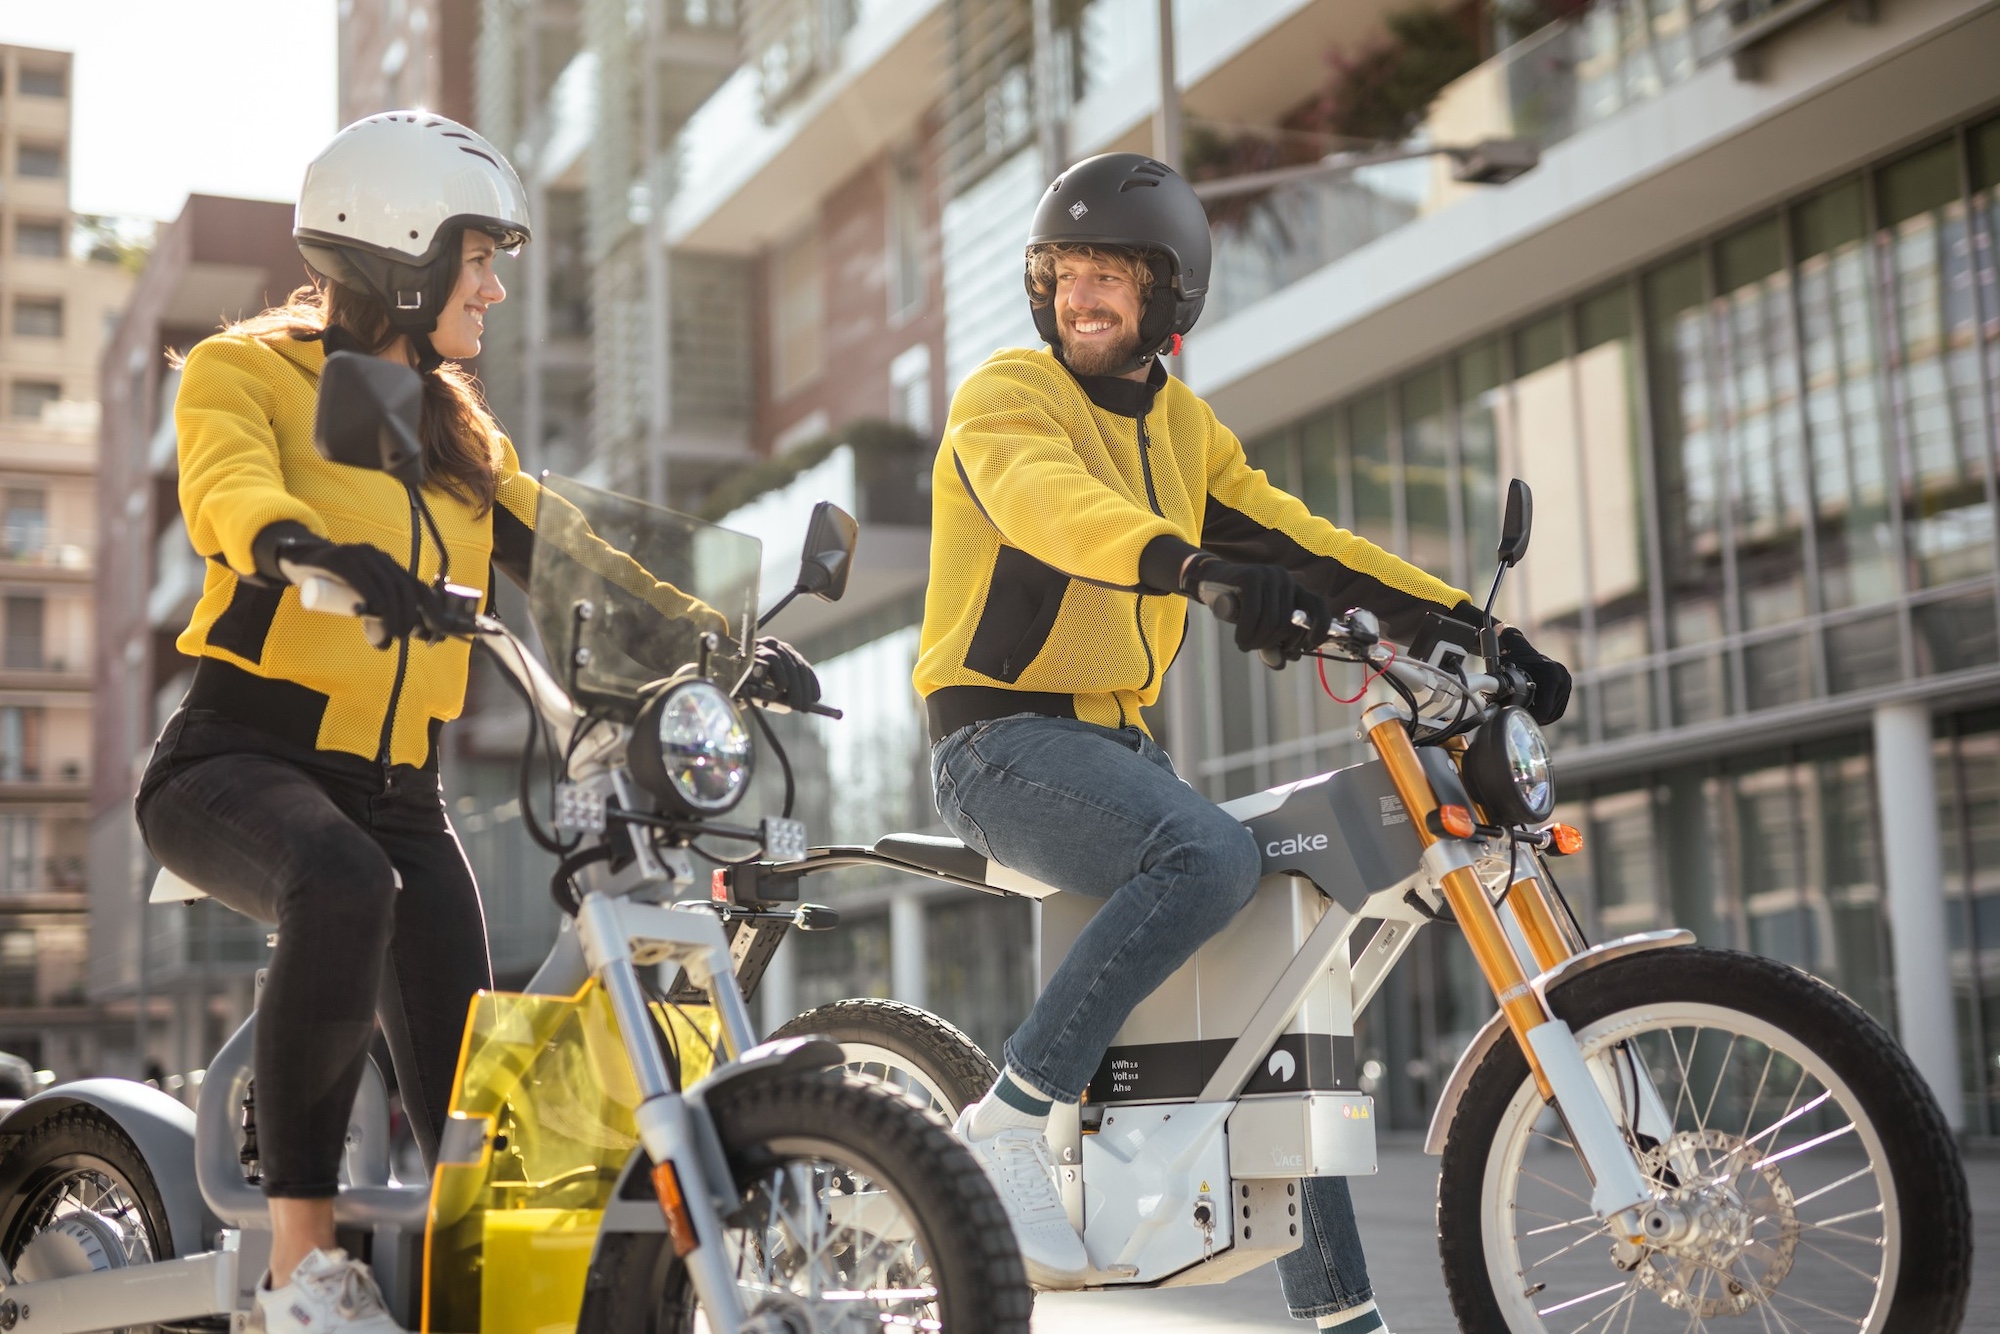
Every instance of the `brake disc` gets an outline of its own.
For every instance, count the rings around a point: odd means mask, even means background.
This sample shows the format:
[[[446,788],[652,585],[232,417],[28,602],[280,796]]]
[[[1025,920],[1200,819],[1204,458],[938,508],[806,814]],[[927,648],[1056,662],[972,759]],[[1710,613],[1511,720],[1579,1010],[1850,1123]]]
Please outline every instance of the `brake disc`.
[[[1643,1161],[1648,1174],[1657,1181],[1693,1162],[1705,1165],[1700,1175],[1666,1194],[1665,1201],[1687,1213],[1697,1224],[1693,1236],[1665,1247],[1649,1247],[1637,1267],[1639,1281],[1669,1307],[1703,1318],[1741,1314],[1767,1300],[1789,1274],[1800,1235],[1793,1193],[1776,1164],[1759,1164],[1756,1148],[1742,1137],[1712,1130],[1682,1132],[1646,1153]]]

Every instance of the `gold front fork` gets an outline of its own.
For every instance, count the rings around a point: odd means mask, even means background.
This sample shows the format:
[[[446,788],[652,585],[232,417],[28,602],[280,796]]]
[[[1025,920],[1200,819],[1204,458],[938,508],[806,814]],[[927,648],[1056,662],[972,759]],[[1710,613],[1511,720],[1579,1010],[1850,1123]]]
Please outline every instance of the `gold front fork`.
[[[1535,992],[1498,915],[1471,865],[1448,870],[1440,879],[1442,892],[1528,1063],[1545,1100],[1554,1094],[1526,1035],[1551,1019],[1539,995]],[[1389,716],[1368,726],[1368,736],[1383,761],[1414,828],[1426,849],[1440,840],[1430,827],[1430,818],[1438,805],[1432,786],[1400,717],[1391,708]]]

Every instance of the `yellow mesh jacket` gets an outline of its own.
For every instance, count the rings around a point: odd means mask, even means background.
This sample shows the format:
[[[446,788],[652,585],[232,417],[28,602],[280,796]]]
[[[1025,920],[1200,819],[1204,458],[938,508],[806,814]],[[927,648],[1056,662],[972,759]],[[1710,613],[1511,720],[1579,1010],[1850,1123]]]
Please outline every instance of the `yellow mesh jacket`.
[[[1156,363],[1151,382],[1073,375],[1046,349],[997,351],[956,392],[934,469],[932,554],[919,657],[912,679],[926,701],[933,741],[970,721],[1031,710],[1111,726],[1144,725],[1139,710],[1154,703],[1185,632],[1187,602],[1172,591],[1182,554],[1200,548],[1232,560],[1280,563],[1336,610],[1365,606],[1381,618],[1388,633],[1407,642],[1427,610],[1452,608],[1468,595],[1319,517],[1248,464],[1240,443],[1200,398]],[[1162,537],[1147,572],[1141,554]]]
[[[319,375],[326,356],[319,342],[223,334],[202,341],[188,354],[175,405],[179,455],[179,497],[192,545],[208,561],[202,594],[177,647],[200,660],[189,702],[307,746],[402,765],[431,765],[438,728],[462,710],[471,645],[462,641],[410,645],[379,650],[368,644],[359,620],[304,611],[295,588],[256,583],[252,542],[267,525],[288,519],[338,543],[367,542],[400,558],[428,582],[439,570],[439,552],[427,532],[417,541],[417,521],[402,484],[383,474],[330,463],[319,457],[311,438]],[[497,506],[487,515],[433,488],[424,492],[450,555],[452,581],[485,592],[494,560],[525,581],[539,488],[502,439]]]

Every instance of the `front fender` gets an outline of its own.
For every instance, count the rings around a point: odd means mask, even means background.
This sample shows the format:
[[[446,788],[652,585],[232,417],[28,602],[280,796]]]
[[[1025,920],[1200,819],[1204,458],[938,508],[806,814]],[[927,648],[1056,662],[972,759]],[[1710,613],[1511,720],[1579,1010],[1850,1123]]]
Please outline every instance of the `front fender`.
[[[60,1112],[75,1106],[90,1106],[110,1118],[135,1147],[151,1173],[167,1214],[170,1254],[186,1257],[210,1248],[221,1224],[202,1201],[195,1173],[195,1113],[184,1104],[151,1085],[123,1079],[93,1078],[55,1086],[17,1105],[0,1120],[0,1141],[10,1149],[19,1137]]]
[[[789,1074],[822,1072],[842,1063],[839,1045],[819,1037],[790,1037],[764,1043],[745,1052],[742,1057],[715,1070],[684,1095],[699,1144],[703,1168],[713,1194],[734,1193],[733,1180],[710,1106],[720,1090],[741,1088]],[[665,1220],[651,1181],[651,1161],[642,1147],[634,1150],[621,1172],[601,1224],[599,1246],[604,1236],[616,1233],[665,1232]],[[717,1211],[725,1215],[736,1207],[735,1199],[715,1199]]]
[[[1460,1057],[1444,1087],[1431,1120],[1424,1147],[1427,1154],[1441,1156],[1454,1114],[1473,1076],[1490,1050],[1510,1032],[1503,1012],[1495,1012],[1476,1035]],[[1549,990],[1579,973],[1629,955],[1696,943],[1694,934],[1681,928],[1634,934],[1591,947],[1533,979],[1529,985],[1545,999]]]

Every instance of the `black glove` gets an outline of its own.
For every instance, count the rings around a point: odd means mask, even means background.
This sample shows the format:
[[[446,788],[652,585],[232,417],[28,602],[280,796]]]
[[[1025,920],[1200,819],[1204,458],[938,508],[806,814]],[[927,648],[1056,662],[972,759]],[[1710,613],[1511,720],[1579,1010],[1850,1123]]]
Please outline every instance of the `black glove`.
[[[301,529],[296,533],[284,534],[267,544],[262,533],[257,540],[259,570],[281,578],[280,562],[323,570],[347,583],[363,599],[365,615],[381,622],[386,638],[380,647],[414,633],[427,638],[421,607],[431,591],[391,555],[367,543],[336,543]]]
[[[1527,708],[1538,724],[1546,726],[1562,719],[1573,687],[1571,675],[1565,665],[1537,651],[1518,628],[1509,626],[1499,631],[1500,661],[1519,670],[1534,684],[1533,697]]]
[[[1279,566],[1267,564],[1238,564],[1206,553],[1193,559],[1182,574],[1180,592],[1201,602],[1201,584],[1223,585],[1234,593],[1234,615],[1223,617],[1235,623],[1235,647],[1244,652],[1291,646],[1312,646],[1325,638],[1330,618],[1322,599],[1299,586],[1290,572]],[[1292,620],[1295,609],[1307,612],[1310,627],[1302,630]]]
[[[754,659],[763,676],[765,697],[794,710],[800,710],[819,702],[821,690],[817,676],[808,660],[789,644],[775,638],[765,637],[754,642]]]

